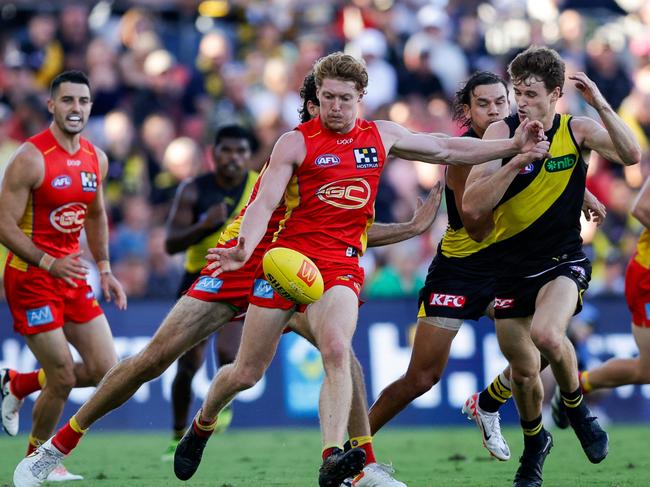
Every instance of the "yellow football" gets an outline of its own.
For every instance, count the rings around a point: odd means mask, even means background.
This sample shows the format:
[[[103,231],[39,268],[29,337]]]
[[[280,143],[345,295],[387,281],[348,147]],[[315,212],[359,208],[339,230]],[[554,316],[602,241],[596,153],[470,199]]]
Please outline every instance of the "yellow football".
[[[299,252],[288,248],[276,247],[266,252],[263,258],[263,268],[265,276],[275,291],[282,296],[299,304],[310,304],[321,298],[324,290],[324,285],[322,275],[313,261]]]

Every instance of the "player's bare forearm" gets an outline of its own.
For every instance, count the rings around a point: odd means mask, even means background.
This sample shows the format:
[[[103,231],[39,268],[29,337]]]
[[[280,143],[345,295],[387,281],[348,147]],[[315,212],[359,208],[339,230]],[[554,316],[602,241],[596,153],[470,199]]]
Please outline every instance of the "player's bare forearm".
[[[242,222],[239,235],[245,239],[245,250],[246,260],[248,260],[266,232],[273,209],[264,204],[258,197],[250,204],[245,213]]]
[[[519,170],[517,166],[509,163],[501,167],[493,173],[485,175],[475,179],[470,175],[466,185],[462,201],[462,210],[465,214],[467,218],[467,223],[474,221],[478,222],[483,221],[492,214],[493,208],[497,205],[516,176]]]
[[[616,153],[620,159],[616,161],[625,165],[633,165],[641,162],[641,150],[637,140],[631,130],[618,114],[612,108],[607,102],[596,109],[610,137]]]
[[[368,231],[368,247],[377,247],[400,242],[406,240],[422,233],[417,231],[415,224],[411,221],[408,222],[384,224],[380,223],[373,224]]]
[[[647,178],[642,188],[634,201],[631,214],[636,218],[648,229],[650,229],[650,178]]]
[[[109,261],[108,240],[108,226],[106,214],[104,211],[93,214],[87,214],[84,226],[86,231],[86,236],[89,248],[96,262],[105,261]]]
[[[191,246],[197,243],[215,231],[215,229],[207,228],[202,222],[198,222],[188,227],[182,228],[169,228],[167,232],[167,237],[165,241],[165,248],[168,254],[173,254],[184,251]]]
[[[13,219],[7,214],[0,212],[0,243],[9,249],[13,253],[29,264],[37,266],[45,253],[35,246],[30,238],[23,233]]]

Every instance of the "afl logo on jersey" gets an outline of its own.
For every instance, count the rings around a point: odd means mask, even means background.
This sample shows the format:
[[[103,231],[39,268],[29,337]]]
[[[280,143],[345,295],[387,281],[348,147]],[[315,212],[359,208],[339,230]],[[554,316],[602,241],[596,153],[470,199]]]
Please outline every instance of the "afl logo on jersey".
[[[72,180],[70,176],[66,175],[61,175],[52,179],[51,184],[52,187],[56,189],[64,189],[70,187],[72,183]]]
[[[74,202],[59,207],[50,213],[50,221],[53,227],[63,233],[71,233],[80,231],[83,227],[85,220],[86,210],[86,206],[84,203]]]
[[[327,167],[339,165],[341,161],[339,157],[335,155],[331,154],[325,154],[317,157],[315,161],[315,165],[321,167]]]
[[[371,193],[370,185],[362,178],[351,178],[329,183],[319,188],[316,194],[319,199],[335,207],[352,210],[364,207],[370,199]]]
[[[520,169],[519,174],[522,175],[528,174],[534,171],[534,165],[533,163],[529,163],[524,167]]]

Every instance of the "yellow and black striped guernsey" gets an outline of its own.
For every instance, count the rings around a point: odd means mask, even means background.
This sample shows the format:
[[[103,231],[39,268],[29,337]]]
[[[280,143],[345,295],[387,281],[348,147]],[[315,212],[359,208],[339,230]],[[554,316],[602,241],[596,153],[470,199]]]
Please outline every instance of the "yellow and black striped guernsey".
[[[551,129],[545,133],[550,143],[550,158],[536,161],[521,170],[509,187],[494,211],[496,248],[500,273],[517,276],[528,276],[547,269],[560,259],[565,260],[572,255],[581,251],[580,218],[585,189],[587,166],[581,155],[580,149],[571,131],[570,124],[571,116],[556,114]],[[510,116],[503,120],[509,125],[511,137],[520,123],[516,116]],[[503,164],[507,163],[509,159],[504,159]]]
[[[477,242],[472,239],[463,225],[454,197],[454,192],[446,183],[445,188],[445,200],[448,216],[448,225],[446,230],[439,245],[438,253],[447,258],[454,259],[463,259],[457,262],[468,265],[477,266],[477,269],[484,269],[486,272],[494,264],[494,260],[490,251],[490,246],[494,241],[495,232],[494,231],[486,238],[482,242]],[[461,136],[465,137],[480,138],[471,127]]]

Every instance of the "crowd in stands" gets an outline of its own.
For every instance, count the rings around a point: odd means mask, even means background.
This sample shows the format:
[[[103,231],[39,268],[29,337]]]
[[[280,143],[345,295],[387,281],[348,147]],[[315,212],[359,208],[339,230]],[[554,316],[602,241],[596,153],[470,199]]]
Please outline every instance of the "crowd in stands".
[[[339,49],[364,58],[369,70],[369,88],[363,102],[364,118],[394,120],[416,131],[459,134],[461,129],[453,122],[451,105],[455,91],[473,70],[490,70],[505,76],[505,68],[514,55],[531,44],[544,44],[556,48],[567,62],[570,72],[585,71],[636,133],[644,152],[643,164],[623,169],[593,155],[589,160],[588,188],[607,206],[608,216],[600,229],[584,222],[582,236],[595,267],[589,295],[622,294],[625,266],[642,227],[628,212],[650,164],[650,2],[639,0],[351,0],[233,0],[229,1],[155,0],[107,2],[9,0],[0,4],[0,177],[10,155],[22,141],[46,127],[50,121],[46,106],[49,81],[63,69],[80,69],[91,79],[94,103],[91,119],[84,134],[108,154],[110,165],[105,187],[111,227],[111,255],[114,270],[131,299],[174,297],[182,270],[182,256],[169,256],[164,251],[165,222],[178,182],[212,168],[209,149],[218,127],[236,122],[250,128],[257,138],[251,169],[259,169],[279,135],[298,124],[299,87],[316,58]],[[444,204],[432,229],[424,235],[401,244],[369,251],[363,259],[366,270],[366,297],[416,297],[447,220]],[[424,197],[435,181],[444,177],[443,168],[391,158],[385,172],[376,206],[377,222],[409,220],[418,197]],[[566,83],[559,111],[594,116],[570,82]]]

